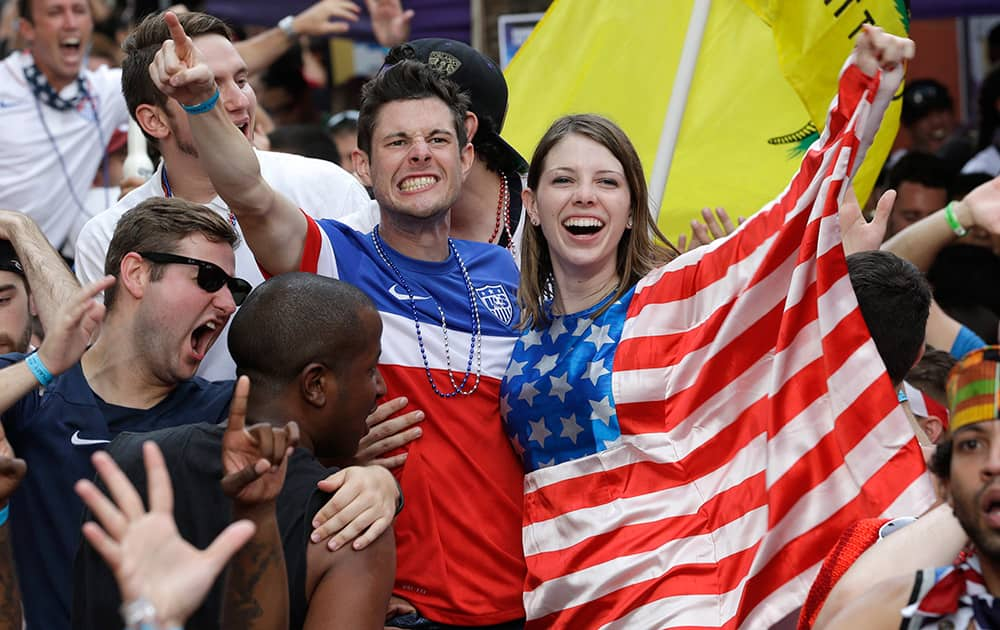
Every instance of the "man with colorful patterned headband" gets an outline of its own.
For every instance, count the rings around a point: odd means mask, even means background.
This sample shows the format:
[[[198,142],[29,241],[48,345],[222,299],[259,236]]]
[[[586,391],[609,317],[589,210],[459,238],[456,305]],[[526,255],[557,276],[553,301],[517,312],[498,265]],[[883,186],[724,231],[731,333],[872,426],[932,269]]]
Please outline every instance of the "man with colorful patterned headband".
[[[959,523],[970,540],[970,553],[962,555],[955,565],[918,571],[916,575],[903,575],[881,583],[833,619],[827,628],[919,628],[928,626],[958,628],[1000,628],[1000,604],[993,599],[1000,592],[1000,346],[988,346],[969,353],[951,370],[947,386],[952,436],[938,445],[930,466],[941,481],[945,497]]]

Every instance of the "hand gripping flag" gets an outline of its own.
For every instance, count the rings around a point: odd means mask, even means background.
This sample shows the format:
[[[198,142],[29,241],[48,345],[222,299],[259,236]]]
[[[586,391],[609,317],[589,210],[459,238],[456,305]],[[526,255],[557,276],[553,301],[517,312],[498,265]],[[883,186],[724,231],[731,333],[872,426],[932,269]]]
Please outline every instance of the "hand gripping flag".
[[[768,628],[800,605],[821,562],[846,526],[863,517],[921,513],[934,499],[921,454],[862,318],[847,273],[837,215],[838,201],[877,128],[902,71],[870,78],[848,64],[823,131],[785,191],[730,236],[677,258],[638,284],[612,371],[622,442],[595,455],[536,471],[526,476],[523,542],[528,568],[525,603],[530,628]]]

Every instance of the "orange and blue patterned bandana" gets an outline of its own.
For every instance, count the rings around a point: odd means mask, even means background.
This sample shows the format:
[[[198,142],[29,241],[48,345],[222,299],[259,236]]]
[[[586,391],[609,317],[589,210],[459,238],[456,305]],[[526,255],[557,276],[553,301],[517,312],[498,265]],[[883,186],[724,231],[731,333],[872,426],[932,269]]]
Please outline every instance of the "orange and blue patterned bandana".
[[[1000,346],[988,346],[968,353],[954,366],[949,374],[947,385],[947,393],[950,415],[950,428],[953,432],[966,425],[986,421],[1000,419]]]

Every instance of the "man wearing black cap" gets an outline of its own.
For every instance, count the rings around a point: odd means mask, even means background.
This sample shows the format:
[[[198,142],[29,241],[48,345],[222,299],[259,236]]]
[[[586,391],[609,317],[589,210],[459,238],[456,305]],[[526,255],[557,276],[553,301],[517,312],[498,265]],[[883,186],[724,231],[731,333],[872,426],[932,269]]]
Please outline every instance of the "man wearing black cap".
[[[11,243],[6,240],[0,240],[0,354],[15,352],[26,353],[30,343],[32,332],[33,307],[23,268]]]
[[[470,128],[470,139],[475,151],[475,160],[463,184],[460,195],[451,209],[450,237],[496,244],[509,250],[518,266],[520,262],[518,252],[524,224],[521,200],[523,185],[522,175],[527,169],[527,161],[500,136],[507,109],[508,89],[502,73],[493,61],[473,48],[459,41],[441,38],[426,38],[406,43],[392,49],[386,56],[384,69],[409,58],[424,63],[457,85],[470,99],[469,112],[475,116]],[[370,231],[379,221],[377,203],[368,208],[348,215],[341,221],[363,232]]]
[[[510,250],[518,263],[517,253],[523,227],[521,196],[522,183],[520,173],[526,170],[527,162],[500,136],[507,110],[508,90],[503,74],[492,60],[464,43],[448,39],[428,38],[413,41],[395,48],[386,56],[386,64],[394,64],[404,59],[414,59],[426,64],[458,85],[470,97],[470,111],[477,117],[477,125],[470,134],[476,158],[462,188],[461,194],[451,209],[451,237],[497,244]]]
[[[352,153],[357,173],[373,190],[380,210],[379,225],[368,235],[334,220],[314,220],[266,183],[255,154],[213,99],[216,88],[213,72],[177,19],[168,12],[172,39],[162,46],[149,70],[156,87],[189,108],[187,118],[205,170],[219,194],[233,210],[260,265],[273,274],[296,270],[316,272],[353,283],[375,300],[383,320],[383,351],[378,366],[391,396],[405,395],[410,408],[426,412],[420,439],[408,445],[399,479],[411,502],[394,524],[398,549],[395,594],[410,601],[423,616],[441,626],[517,628],[523,623],[522,589],[525,572],[520,533],[524,476],[500,422],[499,381],[517,338],[516,269],[509,253],[484,243],[450,238],[451,216],[476,157],[467,137],[475,122],[458,87],[423,64],[407,58],[383,69],[363,90],[359,121],[359,151]],[[412,619],[411,627],[436,628],[424,619]]]
[[[933,155],[945,160],[952,170],[956,170],[972,156],[974,148],[968,133],[958,126],[953,109],[953,101],[946,86],[933,79],[917,79],[908,83],[903,93],[902,104],[901,123],[908,133],[910,140],[909,151],[901,150],[894,153],[889,162],[890,167],[895,165],[900,158],[908,152]]]
[[[956,124],[953,108],[953,103],[946,87],[934,79],[919,79],[908,83],[903,94],[901,122],[910,135],[911,151],[933,154],[939,150],[955,129]]]

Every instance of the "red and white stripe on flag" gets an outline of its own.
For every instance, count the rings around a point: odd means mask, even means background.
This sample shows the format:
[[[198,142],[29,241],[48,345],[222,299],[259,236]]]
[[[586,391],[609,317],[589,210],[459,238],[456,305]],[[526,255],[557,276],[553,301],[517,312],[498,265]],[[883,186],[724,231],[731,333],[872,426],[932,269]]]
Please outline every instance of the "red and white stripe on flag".
[[[526,477],[524,546],[528,567],[525,600],[529,628],[762,628],[777,621],[801,605],[817,568],[844,528],[856,519],[888,513],[920,513],[933,499],[923,460],[861,315],[847,273],[837,216],[838,198],[876,128],[897,80],[869,78],[852,65],[846,68],[823,135],[808,152],[798,173],[781,196],[729,236],[681,257],[641,281],[631,305],[614,364],[614,394],[623,438],[598,454],[532,473]]]

